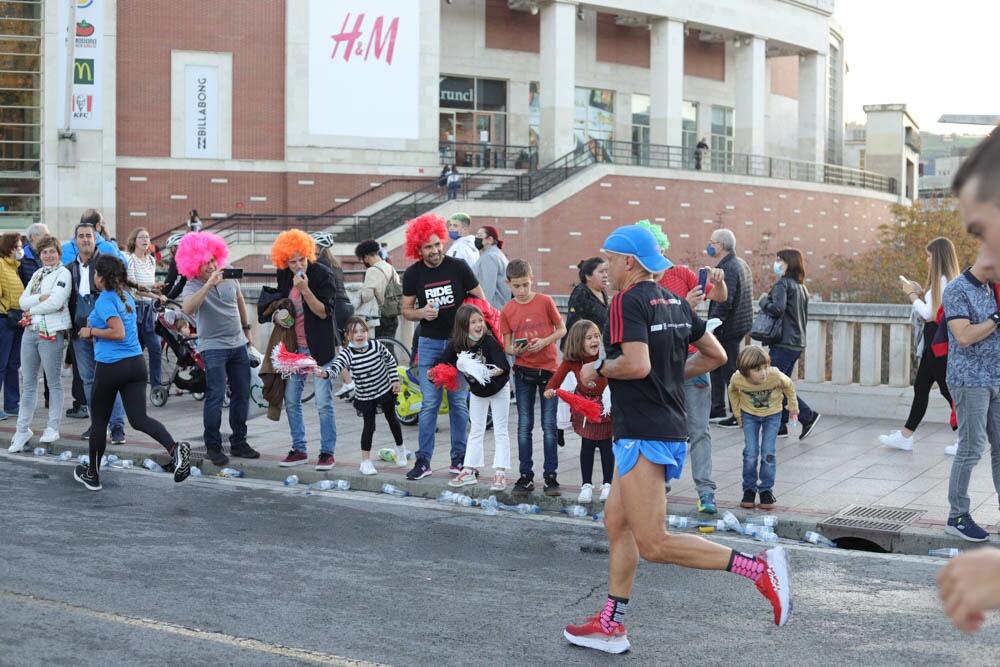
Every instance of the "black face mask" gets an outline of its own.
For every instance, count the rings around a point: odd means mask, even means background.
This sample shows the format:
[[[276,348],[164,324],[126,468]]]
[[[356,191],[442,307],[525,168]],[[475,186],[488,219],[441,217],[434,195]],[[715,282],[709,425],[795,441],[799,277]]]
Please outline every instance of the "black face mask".
[[[476,249],[481,251],[484,247],[483,239],[476,237],[474,240],[474,244]]]

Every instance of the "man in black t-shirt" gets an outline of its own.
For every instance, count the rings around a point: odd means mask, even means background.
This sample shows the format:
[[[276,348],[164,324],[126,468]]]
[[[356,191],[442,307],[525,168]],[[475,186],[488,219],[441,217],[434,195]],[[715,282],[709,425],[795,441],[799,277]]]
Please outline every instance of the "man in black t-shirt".
[[[405,245],[407,257],[418,260],[405,270],[402,283],[403,293],[401,311],[404,318],[421,323],[417,349],[420,386],[422,398],[418,429],[418,447],[414,468],[405,476],[412,481],[431,475],[430,461],[434,450],[436,425],[443,394],[428,377],[428,372],[438,361],[451,335],[457,309],[469,294],[485,299],[482,289],[467,262],[444,255],[442,240],[447,234],[445,220],[433,214],[426,214],[408,222]],[[468,388],[460,376],[458,390],[448,392],[451,445],[451,474],[459,474],[464,459],[467,440],[468,407],[467,400]]]
[[[622,622],[640,556],[650,562],[669,563],[701,569],[729,570],[752,580],[773,606],[776,625],[784,625],[791,610],[791,589],[785,552],[780,546],[754,557],[693,535],[666,533],[665,523],[664,481],[680,477],[687,451],[687,426],[684,408],[684,380],[707,372],[726,362],[724,349],[693,312],[685,299],[657,285],[656,280],[671,264],[660,253],[654,234],[640,226],[619,227],[606,239],[603,249],[608,255],[611,284],[620,290],[611,303],[605,341],[606,358],[584,365],[579,375],[581,383],[594,383],[599,375],[607,378],[611,389],[616,474],[605,510],[605,526],[609,542],[609,595],[603,610],[583,624],[567,626],[563,635],[573,644],[618,654],[631,648]],[[699,351],[688,357],[687,348],[689,343]]]

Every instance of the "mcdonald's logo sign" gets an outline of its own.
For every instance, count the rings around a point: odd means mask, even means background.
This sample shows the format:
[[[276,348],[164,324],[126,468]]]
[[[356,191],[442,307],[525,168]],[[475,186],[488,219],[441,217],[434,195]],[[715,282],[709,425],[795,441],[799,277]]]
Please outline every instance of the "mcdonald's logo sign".
[[[94,59],[75,59],[74,68],[74,84],[94,85]]]

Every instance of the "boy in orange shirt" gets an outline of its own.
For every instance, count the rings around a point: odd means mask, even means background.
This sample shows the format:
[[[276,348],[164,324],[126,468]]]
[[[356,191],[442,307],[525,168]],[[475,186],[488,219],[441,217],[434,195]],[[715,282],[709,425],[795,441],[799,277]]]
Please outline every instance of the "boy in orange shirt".
[[[561,492],[556,476],[558,461],[556,413],[559,399],[544,397],[545,386],[557,368],[557,343],[567,331],[552,297],[532,291],[533,275],[528,261],[516,259],[509,262],[506,271],[507,281],[514,298],[501,309],[500,327],[506,353],[514,357],[513,372],[518,418],[518,448],[520,477],[513,487],[512,496],[527,496],[534,488],[532,455],[535,399],[537,394],[540,399],[544,454],[543,473],[546,496],[560,496]]]

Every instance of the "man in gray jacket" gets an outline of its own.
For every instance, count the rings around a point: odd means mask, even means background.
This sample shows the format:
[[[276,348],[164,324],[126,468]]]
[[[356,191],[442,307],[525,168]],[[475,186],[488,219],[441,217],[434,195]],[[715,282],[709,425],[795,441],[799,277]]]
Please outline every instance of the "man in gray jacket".
[[[506,271],[508,260],[502,251],[503,241],[499,239],[499,232],[494,226],[483,226],[475,234],[475,247],[480,251],[480,259],[472,269],[482,288],[488,302],[495,308],[499,310],[511,300],[512,294],[506,279]]]

